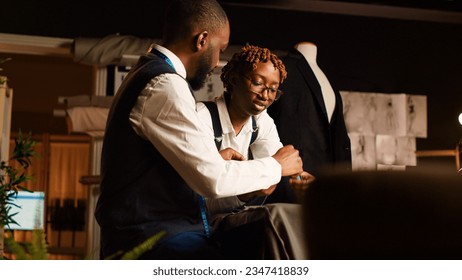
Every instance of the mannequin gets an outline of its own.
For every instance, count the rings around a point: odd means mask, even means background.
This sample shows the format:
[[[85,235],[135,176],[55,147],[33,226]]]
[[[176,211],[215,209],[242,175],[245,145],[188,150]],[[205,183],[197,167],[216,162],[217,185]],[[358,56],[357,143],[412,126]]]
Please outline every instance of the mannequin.
[[[316,176],[324,170],[332,171],[334,169],[351,170],[351,145],[344,121],[343,110],[343,104],[341,96],[335,85],[330,83],[327,78],[328,73],[324,74],[317,63],[317,45],[307,42],[299,42],[284,56],[280,56],[288,73],[286,80],[278,87],[285,93],[266,110],[274,120],[281,140],[284,145],[291,144],[298,148],[303,161],[304,170]],[[275,192],[282,188],[278,187]]]
[[[322,71],[317,64],[316,60],[317,54],[317,47],[314,43],[308,42],[301,42],[297,44],[296,43],[295,47],[305,58],[313,71],[321,87],[322,94],[326,108],[328,120],[330,123],[332,116],[333,112],[335,108],[335,96],[334,91],[328,80],[326,76]]]

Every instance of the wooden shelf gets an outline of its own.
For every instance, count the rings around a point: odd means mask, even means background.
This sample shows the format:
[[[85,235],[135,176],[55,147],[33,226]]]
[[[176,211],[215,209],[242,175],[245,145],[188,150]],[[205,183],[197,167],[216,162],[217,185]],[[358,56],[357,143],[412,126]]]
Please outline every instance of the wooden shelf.
[[[86,185],[99,185],[100,183],[100,176],[98,175],[89,175],[87,176],[81,176],[79,180],[80,183]]]
[[[422,151],[416,151],[416,156],[419,157],[432,157],[449,156],[456,156],[457,152],[456,150],[424,150]]]

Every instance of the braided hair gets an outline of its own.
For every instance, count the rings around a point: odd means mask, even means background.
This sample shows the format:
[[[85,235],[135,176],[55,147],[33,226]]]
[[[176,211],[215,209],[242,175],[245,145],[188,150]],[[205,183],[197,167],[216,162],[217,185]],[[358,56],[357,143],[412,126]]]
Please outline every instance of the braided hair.
[[[287,76],[287,72],[283,63],[276,55],[269,50],[269,49],[251,45],[243,46],[240,51],[234,54],[229,62],[222,68],[222,72],[220,77],[226,91],[225,93],[228,94],[233,91],[232,85],[230,79],[233,73],[246,73],[252,71],[256,69],[259,62],[266,62],[271,61],[273,64],[275,69],[279,70],[280,76],[280,83],[284,83],[283,82]]]

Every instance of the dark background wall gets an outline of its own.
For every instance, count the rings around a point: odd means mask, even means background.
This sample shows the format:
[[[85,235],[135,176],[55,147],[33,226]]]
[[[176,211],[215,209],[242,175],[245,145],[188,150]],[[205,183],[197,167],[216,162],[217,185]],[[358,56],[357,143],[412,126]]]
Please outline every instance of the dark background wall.
[[[283,51],[291,49],[297,42],[306,41],[314,42],[318,47],[318,61],[335,87],[341,90],[394,93],[422,94],[427,96],[428,108],[428,139],[418,139],[418,149],[452,149],[462,136],[462,127],[456,119],[462,111],[462,23],[452,23],[346,15],[321,12],[299,11],[230,5],[225,1],[221,1],[229,16],[231,27],[230,43],[234,45],[249,43]],[[62,2],[58,5],[48,5],[43,1],[31,1],[19,0],[2,3],[2,12],[0,18],[0,33],[9,33],[67,38],[86,37],[100,38],[111,34],[132,35],[145,38],[161,38],[162,17],[167,1],[114,1],[109,5],[101,7],[93,7],[77,3]],[[261,3],[282,1],[250,1]]]

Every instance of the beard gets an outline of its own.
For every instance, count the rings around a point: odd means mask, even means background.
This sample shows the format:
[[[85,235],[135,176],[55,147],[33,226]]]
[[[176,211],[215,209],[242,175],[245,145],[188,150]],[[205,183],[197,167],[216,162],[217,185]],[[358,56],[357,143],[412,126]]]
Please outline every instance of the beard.
[[[202,88],[205,84],[207,80],[207,79],[213,70],[211,67],[212,63],[212,55],[213,51],[210,47],[199,60],[197,70],[194,76],[188,81],[190,84],[192,89],[194,90],[198,90]]]

